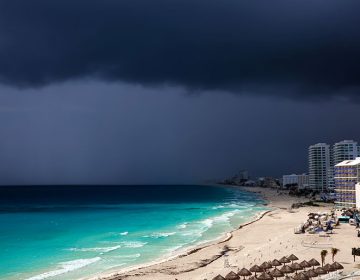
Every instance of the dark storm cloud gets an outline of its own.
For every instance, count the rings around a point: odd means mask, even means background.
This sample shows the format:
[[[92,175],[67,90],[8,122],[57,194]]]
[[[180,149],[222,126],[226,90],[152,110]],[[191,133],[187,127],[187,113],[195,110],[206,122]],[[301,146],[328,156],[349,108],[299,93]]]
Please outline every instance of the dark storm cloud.
[[[186,96],[182,90],[171,88],[164,90],[135,86],[94,82],[86,83],[71,82],[37,89],[22,90],[0,86],[0,184],[119,184],[191,183],[231,176],[241,169],[248,169],[252,176],[278,176],[287,174],[307,172],[307,146],[320,142],[334,143],[346,139],[360,140],[360,131],[357,127],[360,104],[334,101],[323,102],[322,106],[311,102],[298,102],[281,98],[270,98],[214,93]]]
[[[355,98],[359,96],[360,32],[360,1],[302,0],[285,1],[193,0],[124,0],[118,1],[102,0],[97,1],[35,0],[31,1],[3,0],[0,4],[0,78],[3,83],[21,87],[33,87],[74,79],[89,77],[147,85],[169,84],[182,86],[191,89],[219,89],[239,92],[243,90],[263,93],[305,96],[338,94],[342,96]]]

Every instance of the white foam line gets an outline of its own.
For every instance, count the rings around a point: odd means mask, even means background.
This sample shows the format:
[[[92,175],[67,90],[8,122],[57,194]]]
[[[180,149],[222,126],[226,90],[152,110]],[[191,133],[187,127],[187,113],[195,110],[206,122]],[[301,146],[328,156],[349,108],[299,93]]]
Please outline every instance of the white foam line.
[[[70,272],[81,268],[101,260],[101,258],[99,257],[94,257],[96,258],[86,259],[79,259],[71,261],[59,263],[60,268],[37,275],[26,279],[27,280],[42,280],[47,278],[56,276]]]
[[[174,235],[177,233],[175,232],[160,232],[156,233],[151,233],[153,234],[142,236],[147,238],[149,237],[152,238],[162,238]]]
[[[120,243],[121,244],[125,247],[128,248],[138,248],[142,247],[147,244],[147,242],[133,241],[125,241]]]
[[[100,252],[104,253],[113,251],[118,249],[121,248],[121,245],[116,245],[118,246],[108,247],[102,247],[84,248],[72,248],[68,249],[69,251],[82,252]]]

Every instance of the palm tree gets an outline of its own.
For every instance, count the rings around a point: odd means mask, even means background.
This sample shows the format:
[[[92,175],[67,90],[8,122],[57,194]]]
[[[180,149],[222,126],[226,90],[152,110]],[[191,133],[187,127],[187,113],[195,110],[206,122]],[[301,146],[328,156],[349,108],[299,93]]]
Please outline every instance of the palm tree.
[[[328,252],[327,250],[322,250],[320,254],[321,255],[321,259],[322,265],[323,266],[325,262],[325,257],[327,256]]]
[[[341,250],[337,248],[331,248],[332,260],[334,263],[334,258],[336,254]]]

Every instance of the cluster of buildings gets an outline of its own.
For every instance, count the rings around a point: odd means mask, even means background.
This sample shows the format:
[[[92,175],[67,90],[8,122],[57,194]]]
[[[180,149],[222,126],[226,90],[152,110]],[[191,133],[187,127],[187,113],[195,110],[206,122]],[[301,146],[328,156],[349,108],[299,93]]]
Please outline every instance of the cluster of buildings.
[[[331,146],[326,143],[320,143],[310,146],[308,150],[308,161],[309,171],[308,175],[304,174],[298,175],[295,174],[283,176],[283,186],[289,186],[296,185],[300,188],[308,188],[322,192],[331,192],[335,193],[335,200],[338,207],[360,207],[360,145],[356,142],[352,140],[344,140]]]

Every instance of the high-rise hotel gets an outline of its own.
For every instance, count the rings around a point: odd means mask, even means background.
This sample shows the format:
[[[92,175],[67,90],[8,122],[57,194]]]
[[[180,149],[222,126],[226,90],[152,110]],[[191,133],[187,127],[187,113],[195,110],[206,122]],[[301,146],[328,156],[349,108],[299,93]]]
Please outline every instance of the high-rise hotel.
[[[358,143],[352,140],[344,140],[342,141],[334,144],[333,147],[333,165],[335,165],[346,160],[352,160],[359,156],[360,156],[359,152],[360,146],[358,146]]]
[[[334,166],[346,160],[353,160],[358,157],[360,157],[360,147],[355,141],[351,140],[344,140],[334,144],[332,147],[328,144],[324,143],[320,143],[313,145],[309,147],[309,187],[316,190],[323,191],[327,189],[334,189],[335,185],[334,176]]]
[[[316,190],[323,191],[330,186],[331,176],[331,158],[330,145],[323,143],[318,143],[310,146],[308,152],[309,152],[308,156],[309,164],[309,187]]]
[[[351,160],[346,160],[339,163],[335,165],[335,181],[336,207],[343,208],[343,207],[350,208],[354,207],[359,208],[360,206],[360,157],[355,158],[357,159]]]

